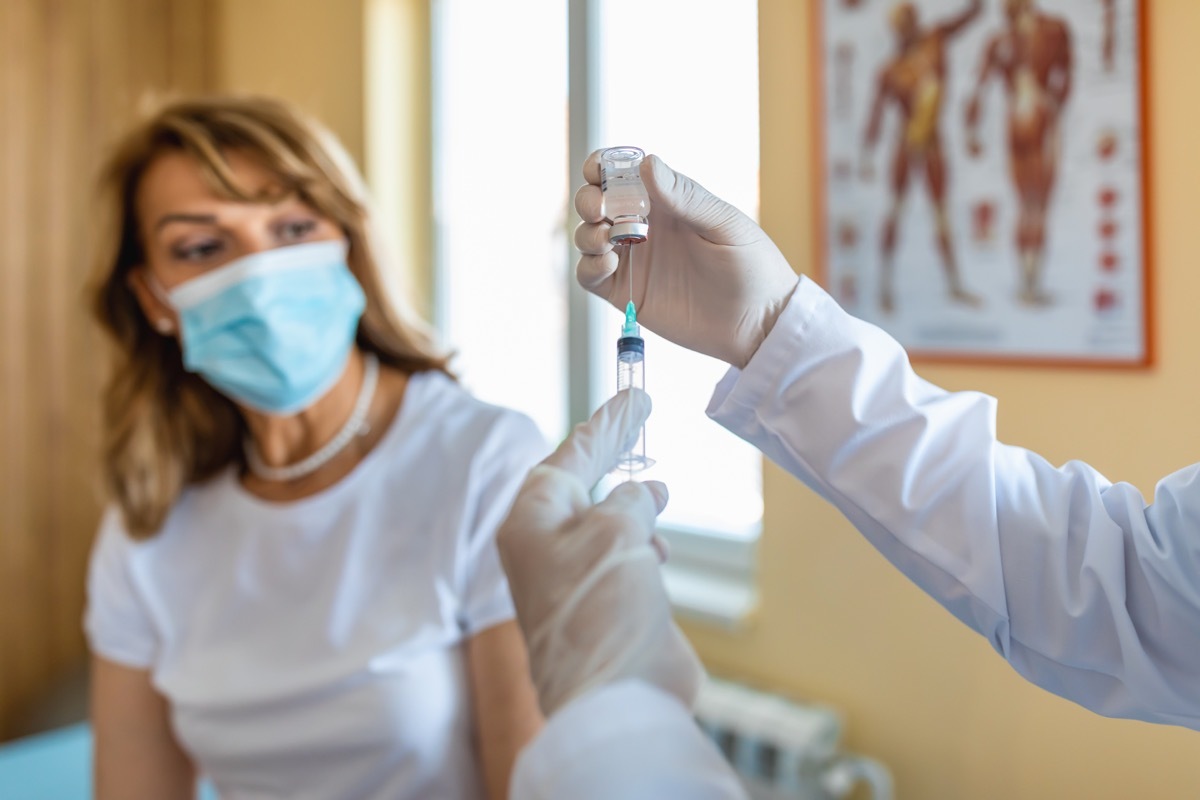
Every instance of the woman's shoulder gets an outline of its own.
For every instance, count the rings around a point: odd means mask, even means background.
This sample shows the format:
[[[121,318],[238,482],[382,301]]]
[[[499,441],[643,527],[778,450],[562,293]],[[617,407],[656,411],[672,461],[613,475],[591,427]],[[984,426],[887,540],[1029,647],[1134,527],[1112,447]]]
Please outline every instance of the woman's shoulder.
[[[159,548],[163,542],[174,538],[180,529],[185,529],[208,508],[226,506],[235,492],[235,471],[231,467],[206,480],[185,486],[179,496],[168,510],[161,526],[153,535],[141,539],[132,535],[126,522],[120,504],[114,501],[109,503],[102,512],[95,537],[95,549],[103,548],[127,558],[140,554],[148,554]]]
[[[427,371],[410,376],[409,395],[404,402],[413,404],[409,409],[411,422],[435,434],[445,442],[466,441],[481,444],[494,440],[504,443],[531,443],[534,447],[545,448],[545,440],[536,424],[528,415],[516,410],[484,401],[474,395],[457,381],[441,372]]]
[[[120,507],[117,503],[111,502],[102,510],[93,541],[92,556],[95,560],[102,552],[114,558],[126,557],[135,549],[138,543],[129,532]]]

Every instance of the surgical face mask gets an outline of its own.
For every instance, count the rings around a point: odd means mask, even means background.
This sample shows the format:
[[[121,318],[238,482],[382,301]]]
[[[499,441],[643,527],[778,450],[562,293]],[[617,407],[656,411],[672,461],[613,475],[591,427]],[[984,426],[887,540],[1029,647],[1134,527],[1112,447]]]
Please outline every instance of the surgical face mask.
[[[234,401],[267,413],[282,415],[297,412],[311,405],[333,387],[344,369],[365,304],[365,295],[347,266],[344,241],[327,241],[283,247],[244,257],[182,284],[167,293],[167,300],[178,312],[184,365]]]

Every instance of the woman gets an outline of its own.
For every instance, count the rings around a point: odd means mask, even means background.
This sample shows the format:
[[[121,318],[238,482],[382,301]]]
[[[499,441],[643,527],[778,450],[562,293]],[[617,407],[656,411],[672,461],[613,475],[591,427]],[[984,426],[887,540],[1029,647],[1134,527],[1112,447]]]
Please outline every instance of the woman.
[[[96,315],[115,344],[116,362],[105,392],[105,469],[112,502],[92,554],[86,627],[93,653],[93,716],[98,798],[191,798],[198,773],[210,779],[225,798],[503,798],[513,759],[541,724],[493,535],[527,469],[543,454],[544,443],[528,418],[475,401],[448,376],[445,359],[413,321],[398,315],[385,298],[361,180],[333,137],[278,102],[256,98],[223,98],[170,104],[132,131],[114,153],[103,178],[115,242],[104,255],[94,294]]]

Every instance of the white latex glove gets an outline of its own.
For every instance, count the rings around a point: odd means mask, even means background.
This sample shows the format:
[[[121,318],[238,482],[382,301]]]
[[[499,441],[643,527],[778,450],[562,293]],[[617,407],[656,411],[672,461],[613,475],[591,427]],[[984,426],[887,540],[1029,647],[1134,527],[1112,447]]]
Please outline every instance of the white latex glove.
[[[582,220],[575,232],[575,244],[582,254],[576,271],[581,286],[623,310],[629,297],[628,263],[623,253],[633,249],[633,297],[641,324],[675,343],[743,368],[757,350],[790,297],[798,278],[773,242],[752,219],[651,155],[641,164],[641,176],[650,198],[648,241],[622,250],[621,263],[608,240],[609,227],[602,212],[599,150],[586,160],[583,171],[587,183],[576,193],[575,206]]]
[[[497,536],[500,555],[507,574],[519,622],[528,646],[531,671],[543,712],[548,716],[568,701],[594,687],[626,679],[640,679],[675,696],[690,708],[704,673],[692,649],[673,622],[659,569],[662,552],[654,543],[655,519],[667,502],[666,486],[657,482],[627,482],[616,487],[602,503],[592,505],[589,490],[616,465],[619,453],[630,445],[650,412],[649,396],[639,391],[623,391],[599,408],[588,422],[579,424],[554,453],[530,472]]]

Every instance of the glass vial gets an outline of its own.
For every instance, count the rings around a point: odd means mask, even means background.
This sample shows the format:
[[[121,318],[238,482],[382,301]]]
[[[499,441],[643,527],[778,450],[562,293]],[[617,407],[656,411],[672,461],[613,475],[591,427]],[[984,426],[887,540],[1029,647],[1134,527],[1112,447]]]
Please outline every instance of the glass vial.
[[[645,155],[641,148],[625,146],[605,149],[601,154],[601,182],[604,215],[611,223],[609,238],[612,244],[633,244],[643,242],[647,239],[649,230],[648,219],[650,201],[640,175],[640,167]]]
[[[633,388],[645,391],[645,374],[644,339],[638,336],[628,336],[618,339],[617,358],[617,391]],[[643,424],[633,445],[618,457],[618,469],[630,474],[639,472],[652,466],[655,462],[646,456],[645,425]]]

